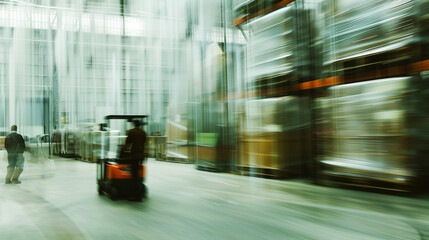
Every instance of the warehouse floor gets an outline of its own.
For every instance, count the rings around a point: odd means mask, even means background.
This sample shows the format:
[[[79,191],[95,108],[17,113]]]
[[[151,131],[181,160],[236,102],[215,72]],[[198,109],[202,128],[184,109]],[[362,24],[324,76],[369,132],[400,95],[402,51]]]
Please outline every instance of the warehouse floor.
[[[0,239],[33,239],[175,239],[350,239],[429,239],[429,196],[409,197],[317,186],[300,181],[281,181],[194,170],[193,165],[162,162],[149,159],[147,184],[149,188],[149,198],[140,203],[123,200],[113,201],[106,197],[97,195],[95,176],[96,165],[70,159],[54,158],[55,165],[27,160],[21,185],[10,185],[0,184]],[[1,160],[0,173],[3,179],[6,161]]]

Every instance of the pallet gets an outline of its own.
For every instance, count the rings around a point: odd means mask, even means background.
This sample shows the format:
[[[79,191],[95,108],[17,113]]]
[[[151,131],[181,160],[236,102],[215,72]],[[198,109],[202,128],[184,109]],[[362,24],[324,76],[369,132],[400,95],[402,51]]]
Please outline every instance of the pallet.
[[[414,61],[417,55],[416,48],[415,46],[408,45],[403,47],[386,51],[355,57],[342,59],[326,65],[330,69],[329,72],[335,75],[339,74],[344,75],[353,74],[383,68],[401,65],[410,63]]]
[[[286,174],[284,170],[277,169],[263,168],[258,168],[243,166],[239,166],[235,166],[237,172],[242,175],[256,177],[267,178],[274,179],[285,178]]]
[[[75,154],[58,154],[58,156],[65,158],[76,158],[80,157]]]
[[[429,43],[421,43],[418,55],[420,61],[421,60],[426,60],[429,55]]]
[[[186,158],[177,157],[169,156],[165,156],[167,157],[158,158],[154,158],[158,161],[170,162],[179,163],[191,163],[190,159]]]
[[[79,158],[80,161],[88,163],[94,163],[94,162],[83,158]]]
[[[416,189],[415,183],[411,181],[397,182],[388,181],[388,179],[385,180],[378,178],[377,179],[368,177],[353,177],[329,174],[321,172],[322,178],[320,182],[325,185],[346,186],[359,189],[378,190],[382,191],[395,192],[409,193],[415,191]]]
[[[196,164],[196,169],[198,170],[210,172],[225,172],[226,170],[226,166],[224,167],[220,166],[216,167],[204,165],[198,164]]]
[[[80,159],[81,161],[93,163],[94,161],[93,162],[93,157],[89,156],[80,156]]]
[[[251,90],[254,90],[262,92],[264,94],[268,94],[266,93],[272,92],[280,88],[286,88],[298,82],[298,77],[295,72],[291,72],[291,73],[280,75],[265,77],[257,79],[254,81]]]
[[[93,163],[98,163],[100,158],[99,156],[96,156],[92,158],[91,161]]]
[[[156,160],[162,161],[178,163],[182,163],[187,164],[194,163],[188,158],[172,157],[167,157],[167,158],[160,160],[162,159],[158,159]]]

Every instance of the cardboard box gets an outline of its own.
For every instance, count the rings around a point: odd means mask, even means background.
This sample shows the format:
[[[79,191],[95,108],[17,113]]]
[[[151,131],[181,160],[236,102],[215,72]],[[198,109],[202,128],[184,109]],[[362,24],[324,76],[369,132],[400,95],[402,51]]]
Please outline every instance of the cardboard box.
[[[214,147],[198,146],[197,145],[196,154],[198,159],[207,160],[205,161],[215,162],[217,158],[216,149],[218,148]]]
[[[0,149],[5,149],[5,144],[4,146],[5,142],[6,137],[4,136],[0,136]]]

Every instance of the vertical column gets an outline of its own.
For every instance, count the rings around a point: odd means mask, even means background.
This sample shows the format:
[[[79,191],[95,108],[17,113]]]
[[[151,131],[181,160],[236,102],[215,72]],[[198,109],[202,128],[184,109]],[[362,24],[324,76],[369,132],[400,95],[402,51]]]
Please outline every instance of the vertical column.
[[[16,89],[16,85],[15,66],[15,56],[14,52],[15,48],[15,41],[11,40],[13,41],[13,45],[9,60],[9,109],[9,113],[6,115],[9,116],[9,125],[17,123],[16,122]]]

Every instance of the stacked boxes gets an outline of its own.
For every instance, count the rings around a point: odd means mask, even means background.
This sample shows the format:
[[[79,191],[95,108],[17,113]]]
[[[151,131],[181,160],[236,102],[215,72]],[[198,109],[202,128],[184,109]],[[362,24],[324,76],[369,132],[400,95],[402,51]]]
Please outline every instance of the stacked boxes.
[[[109,130],[111,131],[105,133],[107,137],[107,141],[103,142],[106,146],[104,148],[106,151],[107,155],[103,156],[110,159],[113,158],[118,158],[120,152],[122,148],[125,144],[127,136],[123,135],[121,135],[119,130]]]
[[[172,160],[183,162],[189,162],[190,160],[189,156],[190,152],[190,147],[188,143],[188,131],[186,122],[182,120],[183,121],[167,121],[167,159]]]
[[[319,28],[323,30],[318,38],[323,44],[323,64],[324,74],[320,77],[340,76],[346,82],[353,82],[370,79],[377,79],[368,81],[331,87],[325,92],[319,90],[318,94],[326,95],[315,100],[315,127],[317,153],[321,176],[331,180],[353,185],[398,190],[411,190],[427,171],[427,164],[422,159],[427,158],[427,138],[429,134],[425,134],[428,124],[423,124],[429,112],[422,107],[428,98],[425,93],[427,87],[421,79],[422,73],[410,73],[416,70],[410,68],[408,64],[427,59],[427,12],[429,0],[401,0],[389,1],[355,0],[351,1],[333,0],[326,0],[321,3],[321,24]],[[379,79],[388,76],[399,76],[394,78]]]
[[[418,124],[421,120],[427,114],[419,109],[423,99],[419,96],[420,89],[416,85],[414,77],[397,77],[343,85],[329,88],[329,97],[318,100],[318,107],[319,116],[316,122],[321,156],[319,160],[323,175],[329,178],[338,179],[342,182],[355,180],[364,185],[386,188],[395,188],[403,190],[413,185],[419,174],[419,148],[420,144],[417,136],[418,132],[425,128],[423,124]],[[378,181],[378,185],[371,182]]]
[[[262,90],[262,91],[284,87],[296,83],[297,79],[296,67],[298,55],[294,54],[296,45],[296,31],[294,27],[296,18],[294,18],[295,8],[291,6],[288,6],[257,19],[253,20],[248,24],[249,32],[249,39],[247,49],[247,57],[249,78],[252,82],[253,90]]]
[[[420,54],[419,58],[422,60],[426,60],[429,55],[429,13],[428,15],[429,9],[429,0],[415,0],[416,2],[417,19],[418,33],[418,37],[421,43]]]
[[[211,102],[204,102],[192,104],[188,111],[191,121],[187,121],[187,128],[189,132],[189,146],[188,150],[189,156],[193,161],[199,170],[216,171],[229,171],[231,167],[231,143],[228,125],[226,112],[228,108],[225,107],[228,103],[224,101],[213,101]]]
[[[80,150],[80,155],[82,159],[88,161],[92,161],[93,156],[92,153],[92,131],[91,131],[84,129],[83,129],[81,133]]]
[[[82,133],[82,139],[81,143],[82,147],[81,156],[82,159],[92,162],[98,162],[102,158],[117,158],[121,147],[124,146],[125,142],[126,136],[120,136],[120,132],[116,130],[112,130],[110,131],[90,131]]]
[[[196,134],[196,157],[195,155],[196,160],[197,168],[204,169],[209,169],[214,171],[223,170],[227,169],[225,163],[220,162],[225,159],[218,159],[218,148],[219,133],[205,133],[201,132]]]
[[[106,152],[105,146],[107,146],[107,141],[109,137],[109,132],[103,131],[95,131],[91,133],[91,140],[92,156],[91,161],[94,162],[98,162],[98,160],[105,157],[104,155]]]
[[[301,175],[303,174],[304,166],[307,162],[308,158],[309,141],[308,137],[310,124],[309,115],[309,108],[303,106],[308,106],[308,99],[301,97],[296,97],[290,96],[288,97],[253,100],[245,102],[243,108],[244,113],[240,130],[239,141],[239,158],[236,166],[239,171],[248,172],[255,172],[274,177],[287,177]]]
[[[237,19],[245,17],[250,15],[255,14],[259,11],[272,7],[273,5],[277,3],[282,2],[282,0],[234,0],[233,2],[234,18]]]
[[[53,140],[54,144],[53,149],[53,153],[65,157],[74,157],[78,156],[81,151],[80,141],[81,143],[80,135],[77,130],[78,129],[66,128],[64,129],[59,129],[54,131],[54,135]]]
[[[324,63],[326,72],[333,72],[337,73],[341,72],[346,74],[406,63],[415,60],[416,25],[415,18],[414,1],[408,0],[383,1],[383,4],[378,1],[368,0],[342,1],[338,0],[328,0],[323,2],[324,22],[324,35],[322,35],[324,42]]]
[[[315,42],[313,37],[308,35],[313,35],[316,28],[312,18],[315,13],[314,9],[302,6],[302,1],[297,2],[293,1],[283,7],[248,21],[240,26],[244,31],[248,38],[247,45],[247,71],[250,88],[248,90],[252,91],[257,90],[262,96],[271,95],[279,96],[287,92],[293,92],[297,90],[297,84],[313,80],[317,76],[320,71],[317,66],[321,64],[317,60],[320,54],[312,56],[318,46]],[[271,1],[269,5],[275,3]]]
[[[2,136],[0,136],[0,149],[5,149],[5,144],[4,146],[5,142],[6,137]]]

